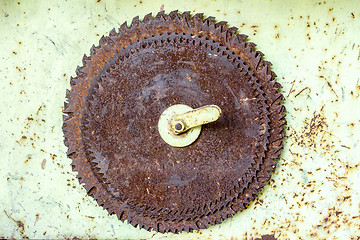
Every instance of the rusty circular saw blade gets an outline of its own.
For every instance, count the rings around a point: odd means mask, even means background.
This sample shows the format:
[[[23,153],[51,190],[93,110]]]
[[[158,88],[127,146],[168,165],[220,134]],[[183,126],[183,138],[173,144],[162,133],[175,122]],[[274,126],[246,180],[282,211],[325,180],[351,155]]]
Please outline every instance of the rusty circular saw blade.
[[[284,98],[279,92],[280,84],[275,81],[276,76],[270,69],[270,63],[262,60],[263,53],[254,50],[255,44],[245,41],[247,36],[236,33],[237,28],[228,28],[225,21],[216,23],[213,17],[204,19],[201,13],[191,16],[188,12],[180,13],[174,11],[168,14],[161,12],[154,17],[148,13],[141,22],[138,17],[133,19],[130,27],[125,23],[117,30],[113,29],[107,37],[102,37],[98,47],[92,46],[90,57],[84,56],[83,65],[77,69],[77,76],[71,79],[71,88],[67,93],[67,101],[64,107],[65,114],[63,127],[68,156],[73,160],[73,170],[78,172],[78,178],[92,197],[111,214],[116,214],[121,220],[148,230],[177,233],[205,228],[218,223],[244,209],[258,194],[269,179],[283,148],[284,126],[286,122],[284,118],[285,109],[281,102]],[[173,104],[186,104],[196,108],[208,104],[218,104],[224,113],[219,121],[205,126],[198,140],[190,146],[183,148],[174,148],[161,141],[156,125],[162,111]]]
[[[165,220],[180,220],[213,213],[226,206],[237,195],[239,190],[245,188],[250,180],[246,175],[252,176],[250,169],[256,164],[257,156],[264,153],[266,144],[268,127],[266,103],[255,77],[251,76],[247,66],[230,51],[213,41],[188,34],[164,34],[156,35],[127,46],[108,61],[91,84],[84,105],[82,120],[83,129],[82,133],[83,145],[87,159],[94,164],[93,172],[98,174],[97,178],[112,195],[128,205],[137,212]],[[179,103],[184,103],[195,108],[214,103],[223,110],[222,118],[215,123],[204,126],[201,136],[195,143],[183,148],[174,148],[163,141],[158,132],[157,123],[160,115],[165,109]]]

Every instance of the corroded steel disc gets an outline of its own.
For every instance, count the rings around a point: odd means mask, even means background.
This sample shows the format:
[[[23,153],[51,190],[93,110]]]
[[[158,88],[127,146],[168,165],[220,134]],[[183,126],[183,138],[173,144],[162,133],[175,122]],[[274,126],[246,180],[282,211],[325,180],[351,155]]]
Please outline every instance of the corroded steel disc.
[[[78,177],[92,197],[111,214],[115,213],[119,218],[141,228],[163,232],[177,232],[206,228],[210,225],[219,223],[245,208],[257,195],[269,179],[281,152],[285,121],[283,114],[285,110],[281,103],[283,96],[278,92],[280,85],[274,81],[275,75],[270,69],[270,63],[263,61],[261,53],[254,50],[254,44],[245,41],[246,35],[237,34],[235,28],[227,28],[225,22],[214,23],[214,18],[203,19],[201,14],[190,17],[189,13],[170,12],[169,16],[160,11],[155,18],[148,14],[141,23],[136,17],[129,28],[124,23],[118,31],[112,29],[110,36],[102,38],[98,47],[93,47],[89,57],[84,56],[83,66],[77,69],[77,76],[71,79],[71,89],[67,94],[68,101],[65,105],[64,133],[69,157],[73,158],[73,169],[78,172]],[[161,138],[157,128],[160,115],[166,109],[175,104],[183,104],[196,108],[206,105],[214,104],[220,107],[223,113],[218,121],[203,126],[201,133],[197,140],[189,146],[178,148],[170,146]]]

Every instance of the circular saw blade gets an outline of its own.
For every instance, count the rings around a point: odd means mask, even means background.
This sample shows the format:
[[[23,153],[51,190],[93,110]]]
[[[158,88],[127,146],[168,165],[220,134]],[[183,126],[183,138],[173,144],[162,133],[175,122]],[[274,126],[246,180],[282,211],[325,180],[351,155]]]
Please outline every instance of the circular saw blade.
[[[254,44],[245,42],[246,36],[236,33],[236,28],[227,28],[225,22],[215,23],[214,18],[203,19],[201,13],[191,17],[187,12],[180,14],[175,11],[167,15],[160,11],[155,18],[147,14],[141,22],[136,17],[129,28],[124,23],[118,31],[112,30],[109,36],[101,38],[99,46],[92,48],[90,56],[83,56],[83,66],[77,69],[77,76],[71,79],[71,89],[67,94],[68,101],[65,105],[64,133],[69,157],[73,158],[73,168],[89,194],[111,214],[115,213],[119,219],[148,230],[176,233],[204,228],[216,224],[242,210],[254,199],[270,177],[270,172],[274,170],[282,148],[282,140],[285,135],[283,127],[286,123],[283,116],[285,109],[281,103],[283,96],[278,92],[280,85],[275,80],[275,75],[270,69],[270,63],[263,61],[261,53],[254,50]],[[218,122],[205,126],[198,140],[188,147],[177,149],[168,145],[161,140],[156,127],[160,115],[167,107],[181,103],[196,107],[208,104],[218,104],[225,114]]]

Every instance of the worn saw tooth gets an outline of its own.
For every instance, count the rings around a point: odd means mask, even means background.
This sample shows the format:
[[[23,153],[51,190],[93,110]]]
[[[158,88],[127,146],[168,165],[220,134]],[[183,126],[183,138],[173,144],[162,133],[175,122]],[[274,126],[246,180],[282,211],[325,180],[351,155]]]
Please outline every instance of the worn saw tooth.
[[[219,29],[220,32],[223,32],[226,27],[226,26],[228,22],[226,21],[220,21],[216,23],[215,24],[215,28]]]
[[[189,11],[185,11],[179,15],[183,18],[189,18],[187,19],[191,18],[191,14],[190,16],[191,12]]]
[[[93,44],[90,50],[90,56],[93,55],[95,55],[97,50],[94,44]]]
[[[207,17],[204,21],[205,24],[210,27],[215,28],[215,24],[214,20],[215,22],[215,17]]]
[[[261,171],[263,172],[259,173],[257,177],[260,178],[264,178],[268,179],[272,176],[267,172]]]
[[[264,78],[267,76],[269,76],[269,72],[270,70],[268,66],[269,65],[265,65],[261,70],[261,74],[263,74]]]
[[[120,211],[116,211],[115,213],[117,217],[119,220],[123,220],[126,219],[125,211],[122,209]]]
[[[96,152],[92,155],[94,157],[93,162],[97,163],[96,167],[99,169],[99,173],[104,174],[106,174],[108,168],[109,162],[106,162],[106,157],[102,156],[100,153]]]
[[[76,69],[76,73],[78,77],[79,76],[80,77],[85,75],[86,73],[86,69],[83,68],[85,67],[80,67],[79,65]]]
[[[202,29],[204,24],[203,15],[203,13],[199,13],[195,14],[192,18],[194,22],[194,28],[198,29]]]
[[[126,21],[120,26],[119,30],[119,34],[120,33],[129,29],[129,28]]]
[[[72,111],[71,113],[67,113],[62,115],[63,122],[70,118],[74,117],[70,115],[73,115]],[[67,131],[66,130],[63,126],[62,130],[63,128],[63,131]]]
[[[64,107],[63,113],[67,113],[63,116],[69,116],[69,114],[74,113],[76,109],[74,108],[72,104],[70,104],[67,102],[65,102]]]
[[[205,218],[207,218],[206,216],[204,217],[203,218],[196,221],[196,225],[198,228],[199,229],[205,229],[209,227],[208,220]]]
[[[230,38],[228,42],[230,42],[228,43],[233,46],[237,46],[244,40],[239,39],[239,35],[237,34],[235,35],[234,35]]]
[[[91,187],[86,181],[86,180],[80,177],[78,177],[80,185],[82,185],[85,189],[87,191],[88,193],[88,191]],[[79,169],[77,169],[81,166],[76,165],[76,170],[79,171]]]
[[[237,34],[235,33],[239,30],[238,29],[237,27],[232,27],[228,28],[228,31],[232,33],[233,34]]]
[[[68,148],[68,151],[67,149],[66,155],[70,157],[72,154],[76,153],[76,150],[74,146],[72,145],[67,141],[66,140],[65,144]]]
[[[114,28],[109,32],[109,36],[114,37],[115,35],[116,37],[118,33],[117,33],[115,28]]]
[[[134,28],[138,27],[140,23],[139,18],[139,16],[137,16],[133,18],[131,24],[130,28]]]
[[[161,19],[159,20],[163,19],[161,20],[166,20],[166,17],[164,9],[163,11],[158,12],[156,16],[154,17],[157,19]]]
[[[72,118],[66,119],[64,123],[65,127],[71,126],[75,126],[75,123],[77,119],[74,117]]]
[[[204,13],[197,13],[192,17],[202,23],[203,21],[203,17]]]
[[[245,34],[236,34],[237,38],[239,41],[239,43],[246,41],[246,39],[249,37]]]
[[[84,54],[82,59],[82,63],[84,66],[88,64],[86,63],[92,58],[89,57],[85,54]]]
[[[178,15],[179,10],[178,12],[178,10],[174,10],[169,13],[169,17],[174,20],[175,18],[179,18]]]
[[[154,19],[152,15],[152,13],[149,13],[145,15],[143,19],[143,22],[147,22],[146,23]]]
[[[70,84],[71,86],[75,86],[77,84],[78,78],[76,77],[72,77],[71,75],[70,80]]]
[[[104,209],[108,209],[109,214],[113,214],[116,213],[115,210],[114,208],[113,210],[112,203],[109,201],[104,201],[103,209],[104,207]]]
[[[178,14],[178,18],[175,18],[175,24],[178,24],[180,26],[184,26],[190,29],[192,28],[192,25],[188,22],[190,21],[191,23],[191,18],[190,13],[191,12],[188,11]],[[180,25],[179,23],[180,20]]]
[[[250,46],[250,42],[247,42],[243,44],[246,46],[244,50],[245,53],[251,53],[253,49],[253,48],[254,47]]]
[[[109,62],[105,62],[104,64],[103,62],[103,68],[102,66],[103,71],[108,72],[106,73],[110,73],[110,63]],[[97,83],[100,85],[100,82],[104,80],[101,75],[98,76],[101,76],[99,80],[101,80]]]
[[[99,192],[96,192],[95,196],[94,197],[94,198],[97,202],[99,206],[103,207],[105,202],[103,198],[101,196]]]
[[[271,106],[275,104],[277,105],[280,104],[283,99],[283,95],[281,93],[277,93],[276,96],[276,97],[270,104]]]
[[[107,45],[105,44],[113,45],[115,44],[114,40],[111,40],[113,39],[109,37],[105,37],[103,34],[99,41],[99,45]]]

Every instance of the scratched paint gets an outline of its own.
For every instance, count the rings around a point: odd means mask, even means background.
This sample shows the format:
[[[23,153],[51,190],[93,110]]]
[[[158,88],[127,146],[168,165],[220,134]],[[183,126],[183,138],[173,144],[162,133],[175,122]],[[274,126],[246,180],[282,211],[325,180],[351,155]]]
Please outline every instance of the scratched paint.
[[[162,1],[158,0],[122,1],[42,1],[33,4],[28,1],[0,1],[0,8],[0,102],[0,150],[1,162],[0,169],[2,196],[0,200],[0,238],[144,238],[161,239],[170,237],[174,239],[272,239],[357,239],[360,234],[360,174],[358,156],[360,149],[360,111],[358,111],[360,90],[360,3],[353,1],[237,1],[233,0],[219,1]],[[137,229],[110,216],[89,197],[78,182],[70,166],[71,160],[66,157],[62,129],[62,107],[70,76],[74,76],[75,66],[80,65],[83,54],[89,54],[90,47],[113,28],[137,15],[143,16],[149,12],[155,13],[163,9],[167,12],[176,9],[183,11],[202,12],[239,28],[239,32],[249,35],[249,40],[255,42],[268,60],[272,62],[286,100],[287,116],[287,136],[283,153],[272,179],[257,199],[249,205],[248,209],[223,223],[205,230],[178,235],[163,234]]]

